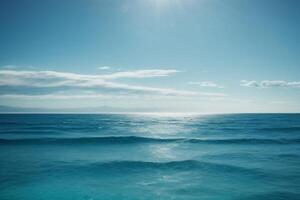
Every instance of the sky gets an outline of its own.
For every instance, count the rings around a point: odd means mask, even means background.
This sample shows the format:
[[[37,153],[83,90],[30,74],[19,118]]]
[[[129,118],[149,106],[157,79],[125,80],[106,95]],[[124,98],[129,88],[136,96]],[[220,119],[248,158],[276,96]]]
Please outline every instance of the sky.
[[[0,0],[0,106],[23,108],[64,109],[100,110],[104,108],[125,111],[182,112],[216,113],[247,112],[300,112],[300,1],[296,0]]]

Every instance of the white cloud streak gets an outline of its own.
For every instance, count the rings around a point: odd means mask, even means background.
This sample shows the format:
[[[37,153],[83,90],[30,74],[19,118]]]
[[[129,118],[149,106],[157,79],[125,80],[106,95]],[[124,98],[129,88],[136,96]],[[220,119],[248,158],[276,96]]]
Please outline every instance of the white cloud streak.
[[[221,86],[211,81],[205,81],[201,82],[188,82],[188,84],[192,85],[196,85],[201,87],[205,87],[218,88],[223,88],[223,86]]]
[[[112,96],[99,94],[74,94],[76,95],[64,94],[55,93],[53,94],[33,95],[15,94],[10,94],[0,95],[0,98],[15,99],[32,99],[51,100],[57,100],[62,99],[60,100],[79,99],[107,99],[112,98]]]
[[[103,67],[99,67],[96,69],[103,70],[108,70],[112,68],[109,66],[101,66]]]
[[[83,99],[92,99],[107,100],[111,100],[112,98],[116,99],[122,99],[126,100],[131,99],[141,99],[141,97],[148,97],[148,99],[158,99],[173,98],[172,96],[168,95],[163,96],[159,95],[134,95],[136,94],[130,95],[124,95],[120,94],[114,95],[105,94],[93,93],[74,93],[76,94],[65,93],[57,92],[59,93],[43,94],[38,95],[18,94],[4,94],[0,95],[0,99],[22,99],[43,100],[62,100]],[[210,101],[216,101],[214,100],[224,99],[225,95],[218,94],[212,93],[200,93],[200,98]],[[190,96],[179,96],[184,98]]]
[[[33,87],[45,88],[64,87],[84,88],[105,89],[109,91],[121,91],[127,93],[145,93],[150,94],[173,95],[185,95],[192,96],[197,94],[196,92],[179,90],[166,88],[149,87],[136,85],[131,85],[115,82],[116,79],[127,78],[142,78],[161,77],[168,76],[179,71],[176,70],[145,70],[127,71],[114,73],[110,74],[100,75],[88,75],[64,72],[50,71],[28,71],[6,70],[0,70],[0,86]]]
[[[163,77],[168,76],[175,73],[180,72],[176,70],[137,70],[135,71],[128,71],[118,72],[111,74],[107,75],[103,75],[102,78],[106,79],[110,79],[110,80],[114,79],[125,78],[146,78],[159,77]]]
[[[300,81],[293,81],[291,82],[279,80],[269,80],[257,81],[251,80],[253,81],[242,80],[241,82],[241,86],[249,87],[264,88],[276,88],[280,87],[287,88],[300,88]]]

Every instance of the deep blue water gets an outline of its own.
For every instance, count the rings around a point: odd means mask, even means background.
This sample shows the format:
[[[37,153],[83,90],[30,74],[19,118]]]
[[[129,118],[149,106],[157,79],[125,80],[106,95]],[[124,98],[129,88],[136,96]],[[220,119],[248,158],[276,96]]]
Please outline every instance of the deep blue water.
[[[279,200],[300,199],[300,114],[243,114],[183,116],[137,115],[130,115],[104,114],[100,115],[36,114],[2,114],[0,118],[0,200],[106,200],[179,199],[186,200],[190,199],[243,200]]]

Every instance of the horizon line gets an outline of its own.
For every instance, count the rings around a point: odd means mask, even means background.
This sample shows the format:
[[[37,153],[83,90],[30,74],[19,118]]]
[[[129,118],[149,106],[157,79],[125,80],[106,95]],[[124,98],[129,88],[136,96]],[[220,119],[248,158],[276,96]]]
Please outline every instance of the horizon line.
[[[21,112],[0,112],[0,115],[11,114],[79,114],[83,115],[88,114],[93,114],[97,115],[98,114],[102,114],[125,115],[159,115],[163,116],[163,115],[167,116],[172,114],[175,115],[213,115],[232,114],[300,114],[300,112],[211,112],[207,113],[203,112],[47,112],[25,112],[19,111]]]

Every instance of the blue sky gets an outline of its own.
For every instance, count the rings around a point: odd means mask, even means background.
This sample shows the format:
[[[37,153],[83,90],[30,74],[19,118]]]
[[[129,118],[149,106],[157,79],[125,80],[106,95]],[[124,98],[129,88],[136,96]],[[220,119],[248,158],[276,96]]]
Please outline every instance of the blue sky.
[[[123,108],[134,111],[135,109],[172,112],[300,112],[300,25],[300,1],[292,0],[113,0],[0,0],[0,105],[18,107],[63,108],[88,108],[105,106]]]

